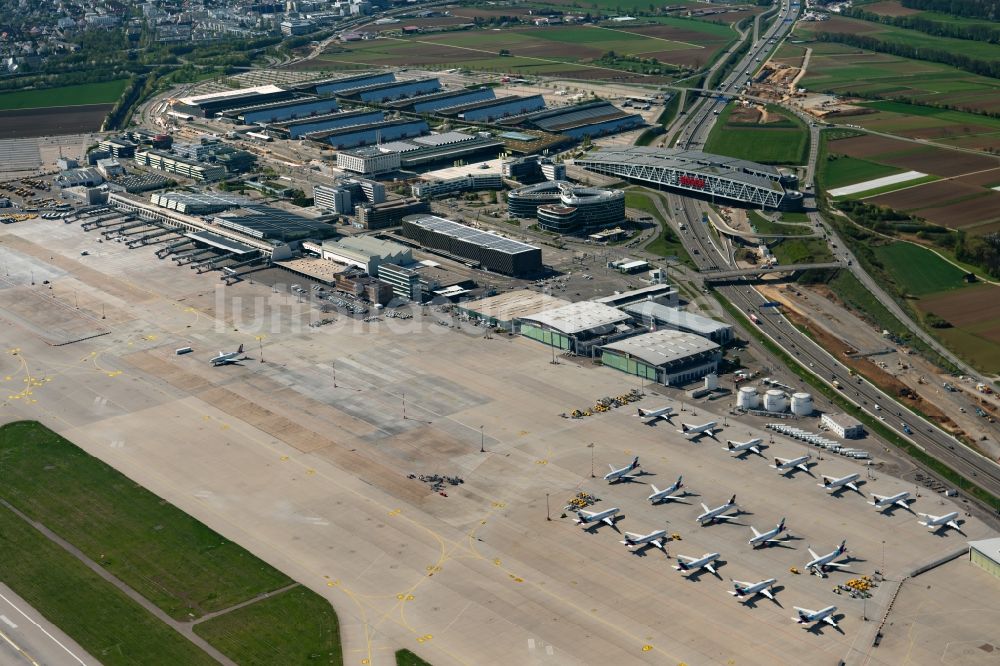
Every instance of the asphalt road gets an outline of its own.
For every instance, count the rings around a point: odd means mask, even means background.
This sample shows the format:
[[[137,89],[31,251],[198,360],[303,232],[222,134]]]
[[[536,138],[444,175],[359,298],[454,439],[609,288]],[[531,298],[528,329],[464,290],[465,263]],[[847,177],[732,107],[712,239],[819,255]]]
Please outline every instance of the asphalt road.
[[[0,582],[0,664],[21,664],[53,666],[69,666],[96,665],[100,663],[82,649],[79,645],[47,620],[38,611]]]

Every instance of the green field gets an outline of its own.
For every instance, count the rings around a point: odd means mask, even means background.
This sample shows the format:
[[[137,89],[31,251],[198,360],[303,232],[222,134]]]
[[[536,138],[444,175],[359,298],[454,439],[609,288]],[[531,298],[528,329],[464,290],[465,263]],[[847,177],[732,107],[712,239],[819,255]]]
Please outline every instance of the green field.
[[[903,293],[913,296],[921,296],[938,292],[956,289],[967,286],[963,279],[965,272],[949,263],[927,249],[905,242],[896,242],[885,245],[881,245],[873,248],[875,256],[892,279]]]
[[[242,666],[269,666],[275,664],[343,664],[338,620],[329,602],[312,591],[300,586],[195,625],[195,632]],[[276,623],[275,618],[281,618],[282,622]]]
[[[96,104],[111,104],[117,101],[128,83],[126,78],[113,81],[66,86],[46,89],[0,93],[0,111]]]
[[[661,234],[649,243],[645,249],[654,254],[664,257],[675,257],[683,263],[693,266],[692,260],[674,231],[665,221],[649,195],[638,189],[626,190],[626,207],[641,210],[656,219],[661,225]]]
[[[801,236],[810,234],[812,231],[811,227],[798,224],[787,224],[778,222],[774,222],[764,217],[756,211],[751,210],[748,215],[750,223],[758,234]]]
[[[226,607],[291,583],[289,578],[146,489],[37,423],[19,422],[0,428],[0,457],[3,467],[0,497],[64,538],[176,619],[187,619]]]
[[[0,505],[0,579],[105,666],[132,666],[136,664],[171,666],[180,664],[195,666],[216,664],[214,660],[180,634],[173,630],[5,507]],[[21,423],[3,426],[0,434],[23,430]],[[9,477],[10,466],[5,458],[1,458],[4,481]]]
[[[903,172],[901,169],[858,158],[833,154],[829,154],[817,173],[817,183],[824,191],[863,182]],[[835,143],[831,148],[828,144],[828,150],[835,153]]]
[[[709,136],[705,146],[705,152],[729,156],[767,164],[804,164],[808,156],[809,133],[805,124],[791,114],[769,107],[768,112],[782,114],[787,121],[765,125],[750,125],[730,122],[731,115],[738,106],[730,104],[720,115]]]
[[[422,659],[412,652],[403,648],[395,653],[395,657],[397,666],[431,666],[431,664]]]
[[[811,239],[793,239],[782,239],[775,245],[771,247],[771,251],[780,264],[817,263],[832,262],[834,258],[829,249],[825,240],[819,238]]]

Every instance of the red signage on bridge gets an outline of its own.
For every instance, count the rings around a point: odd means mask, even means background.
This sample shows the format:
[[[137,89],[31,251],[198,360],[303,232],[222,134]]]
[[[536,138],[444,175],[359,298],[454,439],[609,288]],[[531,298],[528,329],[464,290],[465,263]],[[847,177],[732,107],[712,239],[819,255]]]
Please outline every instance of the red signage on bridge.
[[[691,187],[701,189],[705,187],[706,183],[705,179],[686,175],[681,175],[679,178],[679,184],[682,186]]]

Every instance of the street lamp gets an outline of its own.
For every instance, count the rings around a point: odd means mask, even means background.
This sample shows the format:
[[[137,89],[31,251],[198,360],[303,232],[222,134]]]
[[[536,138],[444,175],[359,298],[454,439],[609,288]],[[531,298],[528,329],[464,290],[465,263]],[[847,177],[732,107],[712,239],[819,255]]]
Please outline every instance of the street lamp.
[[[594,451],[595,447],[595,443],[591,443],[587,445],[591,452],[591,477],[596,479],[595,468]]]
[[[260,355],[259,360],[260,363],[264,363],[262,344],[262,340],[267,336],[263,335],[259,335],[255,337],[259,344],[259,351]]]
[[[485,444],[484,425],[480,425],[481,437],[481,448],[480,452],[485,454]]]

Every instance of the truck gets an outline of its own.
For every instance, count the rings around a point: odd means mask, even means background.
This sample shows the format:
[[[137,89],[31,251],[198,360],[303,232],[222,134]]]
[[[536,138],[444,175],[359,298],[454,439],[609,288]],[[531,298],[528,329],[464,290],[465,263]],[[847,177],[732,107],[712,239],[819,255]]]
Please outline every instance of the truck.
[[[835,388],[839,390],[843,390],[843,388],[838,380],[834,380],[833,379],[832,384]]]

